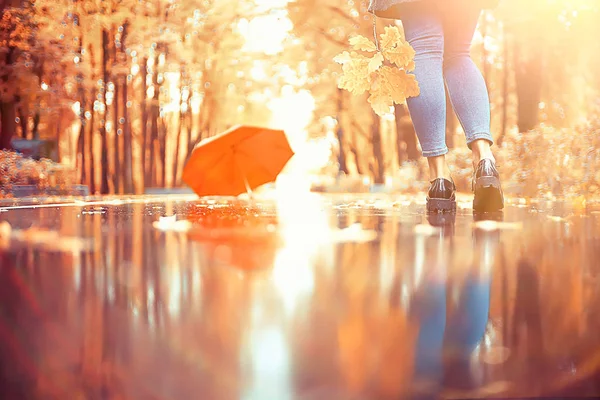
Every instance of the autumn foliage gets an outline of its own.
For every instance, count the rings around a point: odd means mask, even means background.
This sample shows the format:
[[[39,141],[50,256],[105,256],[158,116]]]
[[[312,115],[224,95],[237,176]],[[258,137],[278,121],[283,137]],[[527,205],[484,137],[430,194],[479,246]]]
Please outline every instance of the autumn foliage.
[[[17,186],[33,186],[41,193],[52,186],[53,189],[62,188],[65,194],[69,194],[70,186],[74,184],[73,174],[65,171],[65,168],[47,159],[43,159],[39,161],[24,157],[14,152],[0,150],[0,199],[12,196],[12,190]]]
[[[373,18],[367,11],[367,0],[301,0],[281,1],[225,0],[203,1],[173,0],[7,0],[0,3],[0,148],[10,148],[12,138],[56,141],[58,163],[78,172],[77,181],[87,185],[92,193],[142,193],[146,188],[180,186],[183,167],[195,143],[241,123],[285,128],[294,142],[313,145],[331,157],[315,167],[300,166],[307,172],[383,184],[389,180],[416,182],[427,178],[405,100],[420,93],[412,73],[414,52],[403,38],[401,22],[376,19],[377,36],[373,38]],[[567,177],[581,159],[573,133],[594,122],[600,92],[599,55],[597,49],[599,3],[595,0],[503,0],[499,9],[483,12],[473,43],[472,56],[482,72],[490,92],[492,131],[505,165],[522,166],[529,180],[543,181],[536,156],[551,143],[570,155],[563,165],[557,158],[548,166],[554,192],[580,191],[580,180]],[[466,174],[470,168],[460,124],[448,106],[446,138],[458,168]],[[534,136],[543,142],[526,148]],[[548,185],[539,183],[540,192],[548,191]],[[595,190],[591,183],[584,190]]]
[[[414,59],[415,51],[404,39],[398,27],[385,27],[385,31],[378,42],[379,46],[364,36],[358,35],[351,37],[349,41],[354,51],[350,52],[346,51],[335,57],[335,61],[343,65],[343,73],[339,82],[339,87],[357,95],[369,92],[368,101],[376,113],[381,116],[389,113],[393,105],[405,103],[407,97],[413,97],[419,95],[419,87],[414,75],[407,73],[414,69]]]

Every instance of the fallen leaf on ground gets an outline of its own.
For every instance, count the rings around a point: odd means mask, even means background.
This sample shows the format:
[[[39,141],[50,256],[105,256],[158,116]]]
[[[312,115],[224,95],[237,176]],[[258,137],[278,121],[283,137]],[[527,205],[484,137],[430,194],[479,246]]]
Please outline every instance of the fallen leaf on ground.
[[[172,215],[174,216],[161,217],[153,223],[153,227],[158,230],[165,232],[188,232],[192,227],[192,223],[187,220],[177,220],[177,215]]]

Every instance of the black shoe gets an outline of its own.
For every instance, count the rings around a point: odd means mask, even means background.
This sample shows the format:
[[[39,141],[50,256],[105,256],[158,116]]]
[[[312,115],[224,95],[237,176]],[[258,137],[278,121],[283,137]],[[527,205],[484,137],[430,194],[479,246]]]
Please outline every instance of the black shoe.
[[[474,195],[473,208],[475,212],[496,212],[504,208],[504,199],[500,181],[499,173],[493,160],[488,159],[482,159],[475,170],[473,176],[473,183],[472,181]]]
[[[456,187],[452,181],[442,178],[437,178],[431,182],[431,185],[428,192],[427,201],[427,212],[452,212],[456,211]]]

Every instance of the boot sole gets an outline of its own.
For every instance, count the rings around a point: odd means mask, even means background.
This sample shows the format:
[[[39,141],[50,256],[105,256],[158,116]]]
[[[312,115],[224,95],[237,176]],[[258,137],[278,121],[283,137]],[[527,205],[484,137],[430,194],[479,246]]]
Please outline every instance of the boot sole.
[[[504,203],[500,181],[497,177],[481,177],[476,180],[474,187],[474,192],[473,209],[477,212],[496,212],[502,210],[504,207]]]
[[[431,198],[427,200],[427,213],[450,213],[456,211],[456,201],[451,199],[439,199]]]

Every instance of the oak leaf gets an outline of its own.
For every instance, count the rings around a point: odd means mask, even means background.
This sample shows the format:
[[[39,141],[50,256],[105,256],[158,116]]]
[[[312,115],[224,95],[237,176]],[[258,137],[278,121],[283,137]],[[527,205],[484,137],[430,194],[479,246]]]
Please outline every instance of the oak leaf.
[[[384,80],[379,73],[374,81],[370,91],[370,95],[368,101],[375,113],[381,116],[388,114],[390,112],[390,108],[393,104],[393,101],[390,89],[390,85]]]
[[[398,42],[395,46],[388,48],[383,48],[382,52],[385,58],[392,63],[396,64],[399,68],[404,68],[409,71],[414,69],[414,61],[415,52],[413,48],[406,42]]]
[[[381,53],[377,53],[369,60],[368,69],[369,73],[372,73],[378,70],[382,65],[384,61],[384,57]]]
[[[354,94],[361,94],[370,89],[371,83],[371,75],[369,71],[369,64],[371,59],[357,53],[353,52],[350,55],[350,61],[343,62],[343,74],[339,82],[339,87],[348,91]]]
[[[377,51],[376,45],[372,41],[365,37],[360,35],[355,35],[348,40],[353,49],[358,51],[375,52]]]

